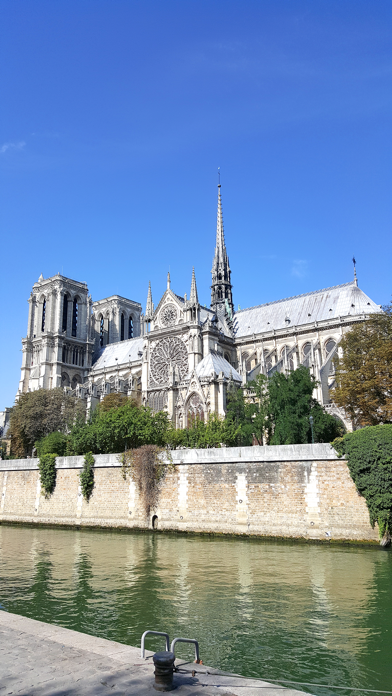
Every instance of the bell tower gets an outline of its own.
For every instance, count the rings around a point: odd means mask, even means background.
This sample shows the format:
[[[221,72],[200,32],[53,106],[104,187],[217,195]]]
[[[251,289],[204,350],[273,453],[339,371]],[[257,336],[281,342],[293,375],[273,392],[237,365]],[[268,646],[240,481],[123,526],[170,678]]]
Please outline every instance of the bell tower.
[[[211,302],[211,309],[218,314],[224,314],[228,307],[233,315],[234,309],[232,296],[231,272],[225,243],[223,223],[221,195],[221,185],[219,179],[218,188],[218,202],[217,217],[216,246],[212,269]]]

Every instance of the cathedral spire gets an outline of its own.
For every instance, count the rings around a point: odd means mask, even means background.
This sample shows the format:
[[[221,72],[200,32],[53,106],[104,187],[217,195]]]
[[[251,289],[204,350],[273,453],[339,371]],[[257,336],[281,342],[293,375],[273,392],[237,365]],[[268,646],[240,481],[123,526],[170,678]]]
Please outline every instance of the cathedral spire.
[[[218,196],[217,221],[215,254],[212,267],[211,308],[216,312],[219,308],[225,309],[226,300],[233,314],[234,309],[232,297],[231,272],[225,242],[223,222],[221,194],[220,173],[219,171]]]
[[[151,283],[149,280],[149,285],[147,299],[145,317],[148,318],[152,318],[153,312],[154,311],[153,307],[152,296],[151,287]]]
[[[196,283],[195,272],[194,268],[193,266],[192,277],[191,285],[190,298],[190,303],[194,304],[198,304],[198,296]]]
[[[167,289],[169,290],[171,286],[170,270],[167,275]]]
[[[358,283],[356,269],[356,261],[354,256],[352,260],[353,261],[354,269],[354,283],[357,287],[358,285]]]

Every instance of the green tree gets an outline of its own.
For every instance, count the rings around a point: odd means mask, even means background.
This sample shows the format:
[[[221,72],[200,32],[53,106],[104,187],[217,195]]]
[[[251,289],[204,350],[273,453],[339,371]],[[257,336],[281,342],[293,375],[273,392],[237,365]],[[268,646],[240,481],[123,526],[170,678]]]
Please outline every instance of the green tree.
[[[42,389],[25,393],[21,395],[12,410],[10,421],[11,453],[15,457],[24,457],[31,454],[35,442],[56,431],[65,433],[78,421],[83,421],[85,417],[85,403],[74,396],[66,394],[62,388],[50,389],[52,390]]]
[[[57,456],[65,456],[67,449],[68,438],[66,434],[56,431],[51,433],[39,441],[36,442],[37,455],[40,457],[46,454],[54,454]]]
[[[337,359],[336,381],[337,385],[331,395],[336,404],[344,409],[356,426],[375,425],[379,423],[392,423],[392,304],[383,308],[384,312],[371,315],[365,322],[354,325],[344,336],[340,344],[342,351],[342,357]]]
[[[241,387],[237,387],[232,383],[228,389],[227,397],[226,418],[227,424],[237,432],[235,445],[242,446],[252,445],[253,435],[254,429],[253,418],[257,408],[254,402],[248,399]]]
[[[168,415],[164,412],[153,413],[149,407],[140,407],[133,401],[128,400],[124,405],[105,411],[97,409],[94,413],[89,423],[83,424],[77,423],[71,432],[69,437],[68,454],[84,454],[88,452],[96,453],[115,453],[149,444],[161,446],[165,445],[166,435],[169,425]]]
[[[166,437],[166,443],[172,449],[176,449],[180,447],[191,448],[200,448],[219,447],[223,444],[227,446],[235,446],[237,442],[239,427],[229,420],[221,418],[215,413],[210,413],[206,421],[199,419],[194,419],[185,429],[176,429],[171,426],[168,430]]]
[[[332,416],[326,413],[312,395],[317,383],[314,377],[306,367],[302,366],[287,374],[276,372],[269,381],[268,388],[270,417],[272,434],[270,440],[271,445],[310,443],[311,438],[310,415],[314,420],[314,442],[328,442],[342,434],[342,425]]]

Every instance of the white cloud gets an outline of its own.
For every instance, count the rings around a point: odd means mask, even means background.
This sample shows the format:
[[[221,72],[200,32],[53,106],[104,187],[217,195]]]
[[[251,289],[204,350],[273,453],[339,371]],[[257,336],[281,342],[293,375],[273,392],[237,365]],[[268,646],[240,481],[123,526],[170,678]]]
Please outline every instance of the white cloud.
[[[307,260],[299,259],[295,259],[294,258],[293,263],[291,270],[291,274],[299,278],[304,278],[307,274],[307,264],[308,264]]]
[[[23,140],[18,142],[7,142],[3,144],[0,148],[0,154],[4,154],[7,150],[11,149],[22,150],[26,144]]]

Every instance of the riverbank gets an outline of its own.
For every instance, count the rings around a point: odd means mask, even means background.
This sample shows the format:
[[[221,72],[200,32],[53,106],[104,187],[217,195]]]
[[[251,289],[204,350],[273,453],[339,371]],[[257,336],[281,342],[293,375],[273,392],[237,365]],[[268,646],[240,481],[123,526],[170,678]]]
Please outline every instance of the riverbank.
[[[103,696],[109,694],[113,696],[150,696],[158,694],[153,687],[154,678],[153,674],[152,653],[147,651],[145,661],[140,656],[140,649],[67,629],[0,610],[0,685],[5,694],[26,694],[33,696]],[[303,692],[273,685],[259,680],[252,680],[241,677],[231,677],[210,673],[214,671],[204,666],[176,660],[176,666],[180,671],[174,675],[175,693],[181,696],[257,696],[262,688],[264,696],[276,696],[278,691],[286,696],[303,696]]]
[[[203,533],[255,536],[259,537],[378,543],[378,529],[371,527],[366,502],[357,492],[346,462],[339,459],[330,444],[316,444],[172,451],[172,461],[159,485],[158,506],[147,515],[137,487],[131,477],[124,478],[120,454],[95,455],[93,493],[88,502],[82,496],[79,475],[84,463],[84,457],[59,457],[56,462],[57,476],[55,491],[48,499],[42,494],[37,459],[0,461],[0,522],[17,522],[75,527],[101,527]]]

